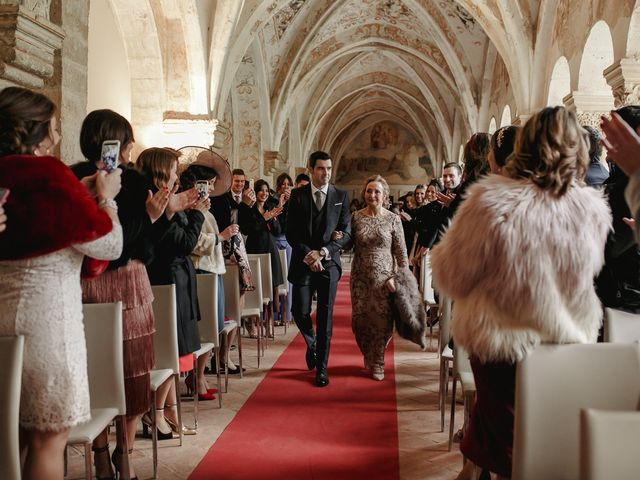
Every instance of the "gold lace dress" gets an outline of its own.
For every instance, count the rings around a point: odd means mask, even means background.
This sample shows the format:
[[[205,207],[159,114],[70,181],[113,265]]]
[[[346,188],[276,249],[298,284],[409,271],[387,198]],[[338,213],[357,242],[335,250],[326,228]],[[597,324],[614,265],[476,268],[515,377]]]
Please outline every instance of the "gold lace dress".
[[[373,217],[366,215],[364,210],[356,211],[352,218],[352,235],[355,251],[352,264],[350,285],[352,305],[352,328],[358,345],[364,357],[365,366],[375,372],[384,372],[384,354],[386,346],[391,337],[393,329],[392,302],[391,295],[385,284],[389,278],[393,276],[397,266],[406,267],[408,262],[403,230],[399,216],[383,208],[379,216]]]

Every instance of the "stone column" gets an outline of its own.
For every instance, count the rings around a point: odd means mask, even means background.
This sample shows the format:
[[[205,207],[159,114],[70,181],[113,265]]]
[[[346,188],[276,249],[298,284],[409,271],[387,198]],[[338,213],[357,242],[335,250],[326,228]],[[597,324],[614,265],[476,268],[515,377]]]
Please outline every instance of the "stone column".
[[[568,109],[576,113],[577,118],[580,124],[584,126],[591,126],[599,130],[600,128],[600,117],[604,114],[608,113],[613,107],[613,97],[607,92],[587,92],[575,91],[563,98],[563,102]]]
[[[49,20],[49,13],[50,1],[37,2],[33,1],[4,0],[0,2],[0,88],[11,86],[21,86],[41,91],[45,86],[45,80],[52,78],[54,74],[54,61],[56,51],[60,49],[65,35],[60,27]]]
[[[285,170],[286,166],[282,155],[277,151],[271,151],[265,150],[263,153],[263,171],[264,176],[271,176],[274,181],[277,176],[275,174]]]
[[[626,105],[636,104],[640,104],[640,61],[633,58],[623,58],[618,62],[610,66],[604,71],[604,75],[609,85],[613,88],[614,106],[616,109]]]

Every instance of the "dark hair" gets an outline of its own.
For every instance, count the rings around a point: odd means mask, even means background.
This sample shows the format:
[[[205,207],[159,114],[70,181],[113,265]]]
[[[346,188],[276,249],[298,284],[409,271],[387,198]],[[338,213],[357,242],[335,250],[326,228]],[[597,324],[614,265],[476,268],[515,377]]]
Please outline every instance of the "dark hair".
[[[462,175],[462,169],[458,163],[456,162],[448,162],[450,163],[446,163],[443,167],[443,171],[450,168],[453,168],[457,170],[459,175]]]
[[[33,154],[35,149],[49,134],[51,120],[56,110],[55,104],[46,96],[21,87],[7,87],[0,92],[0,155],[19,154]]]
[[[93,161],[100,160],[102,143],[107,140],[119,140],[121,151],[131,143],[135,141],[132,127],[129,121],[121,115],[114,111],[107,109],[91,111],[85,118],[82,124],[80,134],[80,147],[82,152],[86,159]]]
[[[232,176],[246,176],[246,175],[243,169],[239,168],[235,168],[232,172]]]
[[[197,165],[191,164],[184,170],[180,176],[180,185],[183,190],[187,190],[191,188],[195,185],[197,180],[210,180],[217,176],[217,172],[213,168],[202,165]]]
[[[289,175],[285,172],[283,172],[277,177],[276,182],[276,190],[280,190],[280,189],[285,181],[286,180],[288,180],[290,185],[293,186],[293,181]]]
[[[146,149],[141,153],[136,162],[136,167],[155,187],[159,189],[163,187],[170,177],[170,172],[173,162],[178,162],[178,159],[181,154],[177,151],[170,148],[160,148],[155,147]]]
[[[263,186],[265,186],[266,185],[268,190],[270,191],[270,189],[269,185],[267,181],[263,179],[259,179],[255,182],[254,187],[254,191],[257,192],[261,190]]]
[[[301,173],[296,176],[295,183],[296,185],[302,181],[310,182],[310,179],[308,175],[304,173]]]
[[[316,165],[317,160],[331,160],[331,157],[326,152],[320,151],[315,151],[310,155],[309,160],[309,168],[313,169]]]
[[[635,131],[640,125],[640,106],[636,105],[629,105],[620,108],[614,111],[616,113]]]
[[[521,127],[515,126],[505,126],[496,131],[491,138],[491,146],[496,164],[500,168],[505,166],[508,157],[513,153],[515,142],[517,135],[521,129]]]
[[[599,160],[602,154],[602,146],[601,141],[602,137],[598,131],[598,130],[591,126],[587,125],[581,126],[585,129],[588,135],[589,155],[591,162]]]
[[[468,183],[474,182],[489,172],[489,167],[487,157],[489,151],[490,139],[490,134],[479,132],[472,135],[465,145],[463,153],[464,163],[465,182]]]
[[[438,192],[442,192],[443,191],[443,187],[441,183],[438,179],[432,179],[427,186],[427,190],[429,186],[434,186]]]

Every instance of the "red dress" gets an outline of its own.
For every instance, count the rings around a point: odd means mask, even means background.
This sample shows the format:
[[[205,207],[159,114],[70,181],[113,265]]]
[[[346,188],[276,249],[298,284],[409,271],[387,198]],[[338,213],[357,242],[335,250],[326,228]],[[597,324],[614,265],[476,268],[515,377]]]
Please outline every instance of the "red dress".
[[[476,401],[471,413],[468,429],[461,443],[461,450],[464,456],[480,467],[505,477],[511,476],[515,403],[515,386],[516,364],[501,362],[481,363],[477,358],[472,356],[470,360],[476,386]]]

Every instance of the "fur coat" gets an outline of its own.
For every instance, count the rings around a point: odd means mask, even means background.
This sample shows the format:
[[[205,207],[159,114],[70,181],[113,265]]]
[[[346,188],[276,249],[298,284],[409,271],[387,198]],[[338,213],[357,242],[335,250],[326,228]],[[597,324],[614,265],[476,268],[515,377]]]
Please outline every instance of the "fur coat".
[[[112,228],[112,221],[89,194],[86,188],[75,176],[68,166],[57,158],[46,156],[11,155],[0,158],[0,186],[10,189],[10,194],[4,208],[7,215],[7,228],[0,236],[0,260],[10,260],[30,258],[54,252],[76,244],[92,241],[110,232]]]
[[[602,193],[590,187],[572,186],[563,197],[555,197],[526,180],[490,175],[470,187],[466,198],[441,242],[432,251],[432,264],[434,284],[438,291],[454,300],[452,330],[454,340],[482,362],[501,361],[518,362],[540,343],[595,343],[602,316],[602,310],[594,289],[593,279],[603,266],[605,241],[611,226],[610,212]]]
[[[421,294],[419,291],[415,277],[407,267],[398,267],[394,276],[396,284],[396,291],[393,297],[394,316],[396,329],[400,336],[418,345],[425,351],[427,346],[425,337],[427,328],[427,317]]]

